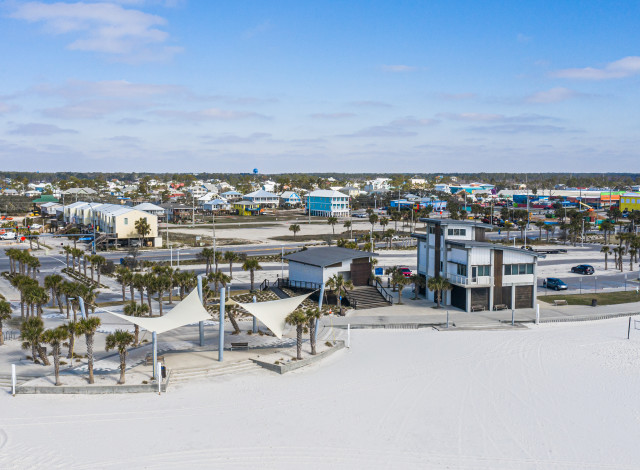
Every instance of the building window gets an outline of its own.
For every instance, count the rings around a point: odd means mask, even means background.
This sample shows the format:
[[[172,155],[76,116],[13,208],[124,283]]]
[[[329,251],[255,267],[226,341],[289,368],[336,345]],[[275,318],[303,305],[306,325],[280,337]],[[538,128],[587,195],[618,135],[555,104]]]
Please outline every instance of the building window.
[[[465,236],[466,234],[466,229],[448,229],[448,235],[459,236]]]
[[[490,276],[490,271],[491,266],[489,265],[479,265],[481,266],[477,266],[477,276]]]
[[[467,276],[467,265],[461,264],[457,264],[456,262],[456,274],[462,276]]]
[[[533,274],[533,264],[512,264],[504,266],[504,275],[516,275]]]
[[[433,226],[429,226],[429,234],[435,234],[435,227]]]
[[[124,225],[128,225],[128,218],[124,218]]]

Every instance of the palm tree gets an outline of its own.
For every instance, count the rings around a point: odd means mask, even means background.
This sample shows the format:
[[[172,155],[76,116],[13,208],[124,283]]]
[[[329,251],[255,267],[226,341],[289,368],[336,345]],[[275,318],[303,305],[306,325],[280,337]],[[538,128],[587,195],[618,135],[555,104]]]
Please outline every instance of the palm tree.
[[[219,292],[218,288],[220,284],[224,287],[230,282],[231,282],[231,278],[225,274],[221,271],[217,271],[214,273],[210,273],[207,277],[207,282],[214,282],[214,294],[217,294]]]
[[[299,310],[295,310],[287,316],[285,320],[287,324],[291,325],[296,326],[297,355],[296,357],[297,361],[302,359],[302,348],[303,332],[305,332],[308,322],[309,321],[306,314]]]
[[[394,231],[397,232],[397,222],[403,219],[399,211],[398,211],[391,213],[391,220],[394,221],[395,226],[394,227]]]
[[[614,224],[609,220],[603,220],[600,225],[599,228],[600,231],[603,231],[604,235],[604,240],[605,244],[607,244],[609,240],[608,239],[608,234],[614,230],[615,228]]]
[[[519,220],[518,219],[517,224],[520,230],[521,235],[521,239],[524,240],[525,238],[525,237],[524,233],[527,226],[527,221],[525,220]]]
[[[231,251],[226,251],[224,254],[224,260],[229,263],[229,268],[230,272],[229,275],[232,280],[233,278],[232,269],[233,267],[233,263],[240,260],[238,256],[235,252]]]
[[[327,224],[332,226],[332,231],[335,236],[335,225],[336,225],[338,221],[337,217],[333,216],[331,216],[327,218]]]
[[[138,289],[140,296],[140,303],[144,305],[144,297],[145,279],[144,275],[139,273],[135,273],[133,276],[132,280],[132,284],[135,289]]]
[[[541,220],[537,221],[533,224],[539,229],[539,236],[538,241],[541,242],[542,240],[542,231],[543,229],[546,225],[544,221],[539,221]]]
[[[630,261],[629,259],[630,265],[630,271],[633,271],[633,265],[634,257],[637,255],[638,251],[636,248],[632,247],[633,248],[630,248],[628,252],[630,256]]]
[[[187,292],[191,291],[197,284],[197,279],[196,275],[191,271],[183,272],[179,273],[180,298],[182,300]]]
[[[198,258],[199,258],[205,261],[205,276],[209,274],[212,262],[213,262],[214,256],[214,250],[211,248],[203,248],[201,252],[198,254]]]
[[[387,241],[387,248],[390,249],[391,249],[391,245],[395,231],[392,229],[386,229],[384,233],[384,237]]]
[[[80,333],[85,335],[87,354],[88,361],[89,379],[90,384],[94,384],[93,365],[93,350],[94,336],[97,329],[101,323],[100,317],[92,317],[83,319],[78,322],[78,328]]]
[[[61,288],[64,282],[64,278],[58,274],[52,274],[45,277],[44,284],[46,289],[50,289],[51,292],[52,306],[54,305],[54,300],[57,301],[58,306],[61,314],[63,313],[63,308],[60,297],[61,292]]]
[[[550,233],[552,233],[555,231],[555,227],[552,225],[545,224],[544,227],[543,227],[546,233],[546,241],[548,244],[549,240]]]
[[[65,327],[61,325],[54,329],[49,329],[44,332],[42,337],[43,341],[51,345],[54,362],[55,382],[55,386],[58,386],[62,385],[59,378],[60,366],[60,358],[61,346],[68,336],[68,332]]]
[[[418,274],[413,274],[410,278],[414,285],[414,295],[413,300],[417,300],[418,298],[419,287],[424,287],[426,284],[425,278],[422,276]]]
[[[404,276],[402,272],[398,270],[393,273],[392,280],[393,283],[398,286],[398,305],[402,305],[402,294],[403,288],[407,285],[411,283],[410,279]]]
[[[119,384],[125,384],[125,373],[126,365],[127,347],[133,343],[134,337],[130,332],[123,330],[117,330],[113,333],[107,335],[105,343],[105,350],[109,351],[113,349],[117,349],[120,357],[120,377]]]
[[[350,230],[350,238],[353,238],[352,233],[352,222],[349,220],[348,220],[344,222],[343,227],[349,230]]]
[[[249,257],[243,262],[242,269],[245,271],[249,271],[250,275],[250,291],[254,292],[254,283],[255,271],[263,269],[256,258]]]
[[[151,299],[152,295],[156,292],[156,280],[155,276],[151,273],[147,273],[143,275],[144,286],[146,290],[147,296],[147,303],[149,307],[149,315],[152,316],[153,314]]]
[[[379,223],[381,225],[383,232],[385,229],[385,228],[389,223],[390,222],[388,218],[386,217],[381,217]]]
[[[137,317],[141,317],[148,313],[148,306],[145,304],[138,305],[135,301],[130,301],[124,308],[124,314],[130,316]],[[139,343],[139,326],[136,324],[134,324],[134,346],[137,346]]]
[[[38,355],[44,365],[50,365],[50,364],[44,350],[41,345],[43,335],[45,330],[44,328],[44,324],[41,318],[37,317],[31,317],[24,321],[21,326],[21,336],[23,340],[22,349],[28,350],[31,347],[33,363],[38,363],[36,355]]]
[[[158,295],[158,299],[159,313],[161,317],[163,314],[163,296],[165,292],[171,288],[171,281],[169,277],[164,274],[156,276],[154,284],[155,291]]]
[[[504,226],[507,232],[507,242],[509,241],[510,237],[510,232],[513,227],[514,224],[513,223],[509,221],[505,221]]]
[[[97,283],[100,284],[101,274],[101,270],[102,266],[106,264],[106,260],[103,256],[99,255],[95,255],[91,257],[92,269],[94,265],[95,265],[97,273]],[[92,280],[93,278],[93,272],[92,274]]]
[[[222,252],[220,251],[215,251],[213,259],[215,266],[215,270],[217,273],[219,263],[223,260],[224,256]]]
[[[140,218],[135,222],[134,226],[139,236],[139,242],[142,247],[142,242],[145,237],[151,232],[151,227],[145,218]]]
[[[350,280],[345,280],[342,274],[335,274],[326,283],[329,288],[337,293],[338,309],[341,313],[341,292],[346,289],[353,290],[354,288],[353,282]]]
[[[293,232],[294,236],[294,240],[295,238],[297,233],[300,232],[301,229],[299,224],[293,224],[289,226],[289,231]]]
[[[125,266],[118,266],[116,269],[117,282],[121,283],[122,293],[122,301],[125,302],[126,300],[126,287],[130,285],[132,276],[132,272]],[[133,294],[130,299],[133,300]]]
[[[308,323],[310,341],[311,349],[311,355],[316,355],[316,323],[318,319],[322,317],[322,312],[318,307],[306,309],[304,313],[307,319]]]
[[[68,343],[68,354],[66,358],[71,359],[71,363],[73,364],[73,360],[75,344],[75,338],[81,334],[78,327],[78,323],[75,321],[70,321],[63,325],[66,330],[67,330],[69,342]]]
[[[65,252],[66,256],[66,268],[69,269],[69,258],[72,253],[73,248],[72,248],[68,245],[67,245],[63,247],[63,251]]]
[[[430,277],[427,282],[427,288],[436,294],[436,298],[437,308],[440,308],[441,299],[442,291],[447,290],[451,290],[452,286],[448,280],[439,276],[434,277]]]
[[[603,253],[604,253],[605,259],[605,270],[609,269],[608,268],[608,255],[611,254],[610,249],[610,247],[606,245],[604,245],[603,247],[602,245],[600,252]]]
[[[12,310],[11,305],[8,301],[4,300],[0,300],[0,346],[4,345],[3,328],[3,321],[11,319],[12,314]]]
[[[27,288],[35,282],[32,278],[22,274],[15,274],[11,279],[12,286],[19,290],[20,294],[21,317],[24,317],[25,309],[25,292]]]

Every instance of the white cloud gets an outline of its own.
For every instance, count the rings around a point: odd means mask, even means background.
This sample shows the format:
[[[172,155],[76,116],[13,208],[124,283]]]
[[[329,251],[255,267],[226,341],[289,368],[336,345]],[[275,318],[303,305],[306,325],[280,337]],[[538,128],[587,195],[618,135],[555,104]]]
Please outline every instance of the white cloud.
[[[78,37],[66,46],[71,50],[98,52],[120,57],[124,60],[139,61],[150,61],[168,59],[181,49],[163,45],[169,37],[168,33],[157,28],[166,25],[167,21],[162,17],[123,7],[112,3],[67,3],[61,2],[49,4],[41,2],[29,2],[18,6],[11,15],[13,18],[25,20],[32,23],[43,22],[47,32],[54,35],[74,34]]]
[[[414,66],[404,65],[382,65],[382,70],[386,72],[399,73],[403,73],[416,71],[418,68]]]
[[[407,116],[400,118],[396,119],[389,123],[390,126],[403,127],[415,127],[430,126],[438,123],[438,121],[434,119],[429,119],[427,118],[423,119],[419,119],[412,116]]]
[[[187,94],[186,90],[180,87],[172,85],[163,85],[139,83],[135,83],[124,80],[100,81],[95,82],[78,80],[70,80],[61,86],[53,87],[46,85],[42,85],[32,89],[39,94],[59,96],[69,99],[88,97],[121,98],[136,98],[172,94]]]
[[[353,113],[316,113],[309,116],[313,118],[314,119],[322,119],[327,120],[342,119],[357,116]]]
[[[365,100],[361,101],[354,101],[348,104],[356,107],[369,108],[389,108],[394,107],[390,104],[385,102],[373,100]]]
[[[581,94],[573,90],[566,88],[561,87],[557,87],[547,90],[538,92],[533,94],[526,98],[526,101],[532,103],[555,103],[564,101],[581,96]]]
[[[209,108],[204,110],[194,111],[168,110],[162,110],[154,111],[155,114],[161,117],[173,118],[191,121],[204,121],[209,120],[230,121],[251,118],[257,118],[266,119],[268,117],[254,112],[250,112],[227,110],[216,108]]]
[[[27,123],[18,125],[12,130],[8,134],[30,136],[48,136],[56,134],[67,134],[72,133],[76,135],[77,131],[70,129],[64,129],[55,125],[40,123]]]
[[[560,78],[591,80],[602,80],[623,78],[635,75],[640,74],[640,56],[629,56],[607,64],[601,68],[586,67],[584,68],[571,68],[559,70],[552,73],[552,76]]]
[[[439,113],[437,116],[442,118],[459,121],[496,121],[503,120],[505,116],[498,114],[476,113]]]

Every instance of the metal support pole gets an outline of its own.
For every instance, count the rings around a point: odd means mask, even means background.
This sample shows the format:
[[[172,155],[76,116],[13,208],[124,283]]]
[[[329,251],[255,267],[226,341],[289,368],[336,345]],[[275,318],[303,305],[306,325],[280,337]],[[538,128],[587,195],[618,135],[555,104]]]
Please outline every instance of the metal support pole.
[[[351,335],[350,324],[348,324],[347,327],[347,348],[350,348],[350,341]]]
[[[512,309],[512,319],[511,323],[513,327],[514,325],[514,323],[515,311],[516,310]]]
[[[159,371],[157,367],[157,334],[154,330],[154,332],[152,332],[153,354],[153,376],[156,380],[159,376]]]
[[[594,293],[597,293],[597,276],[594,276]]]
[[[158,395],[161,395],[162,373],[161,375],[161,363],[159,362],[157,362],[156,369],[157,367],[158,375]]]
[[[446,326],[448,329],[450,325],[449,318],[449,312],[447,309],[446,314]]]
[[[223,361],[224,339],[224,332],[225,310],[225,288],[223,287],[220,291],[220,301],[219,324],[219,348],[218,361],[221,362]]]
[[[633,318],[629,317],[628,334],[628,338],[626,339],[630,339],[630,335],[631,323],[632,319]],[[13,366],[14,368],[15,370],[15,366]],[[15,391],[14,394],[15,396]]]
[[[12,364],[11,371],[12,369],[12,396],[14,396],[15,398],[16,390],[16,369],[15,364]]]
[[[87,317],[84,301],[82,297],[78,297],[80,310],[81,312],[81,317],[84,319],[88,318]]]
[[[536,304],[536,315],[535,324],[537,325],[539,324],[540,314],[540,305],[538,304]]]
[[[257,319],[254,315],[253,318],[252,332],[256,333],[258,332],[257,325]],[[253,297],[253,303],[256,303],[257,301],[255,294]]]
[[[325,286],[324,281],[321,285],[320,292],[320,296],[318,305],[318,309],[321,311],[322,310],[324,293],[325,291]],[[317,341],[318,330],[319,324],[319,320],[320,319],[316,318],[315,323],[315,332],[314,336],[315,336],[314,340]]]
[[[281,278],[284,279],[284,244],[281,248]]]
[[[624,283],[625,291],[627,291],[627,274],[625,274],[624,277]]]
[[[197,276],[197,284],[198,294],[203,307],[205,303],[203,299],[203,291],[202,276],[201,274]],[[200,347],[204,347],[204,321],[200,321],[198,324],[199,328],[199,341]]]

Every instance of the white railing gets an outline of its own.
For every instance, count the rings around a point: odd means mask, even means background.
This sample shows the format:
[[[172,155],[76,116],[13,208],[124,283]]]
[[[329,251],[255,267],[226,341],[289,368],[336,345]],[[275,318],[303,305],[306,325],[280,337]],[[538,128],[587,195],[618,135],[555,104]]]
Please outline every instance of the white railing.
[[[493,276],[481,276],[471,277],[463,276],[451,273],[448,273],[444,276],[452,283],[467,286],[488,286],[492,285],[493,281]]]

